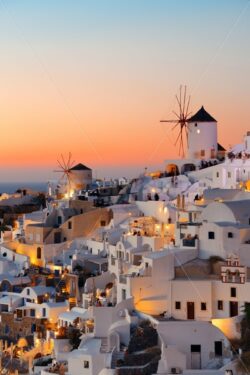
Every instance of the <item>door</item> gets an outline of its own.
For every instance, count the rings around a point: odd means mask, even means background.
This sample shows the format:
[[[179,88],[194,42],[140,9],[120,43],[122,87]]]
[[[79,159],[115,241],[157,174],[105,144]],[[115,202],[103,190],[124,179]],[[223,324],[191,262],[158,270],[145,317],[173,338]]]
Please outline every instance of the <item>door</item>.
[[[215,353],[215,357],[216,355],[217,357],[220,356],[221,358],[222,354],[222,341],[215,341],[214,345],[215,351],[214,349]]]
[[[194,369],[201,369],[201,345],[191,345],[191,368]]]
[[[54,235],[54,243],[61,243],[61,233],[59,232],[55,232]]]
[[[238,315],[238,302],[236,301],[230,301],[230,317],[233,317]]]
[[[187,302],[187,319],[192,320],[196,319],[195,318],[194,302]]]

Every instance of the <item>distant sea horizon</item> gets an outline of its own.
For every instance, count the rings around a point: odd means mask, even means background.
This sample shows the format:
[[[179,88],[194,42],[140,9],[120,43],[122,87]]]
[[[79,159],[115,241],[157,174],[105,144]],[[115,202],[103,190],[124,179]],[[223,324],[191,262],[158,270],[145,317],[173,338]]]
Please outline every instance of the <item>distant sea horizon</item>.
[[[6,193],[10,194],[14,193],[19,189],[30,189],[39,192],[46,192],[47,190],[47,182],[34,182],[30,181],[28,182],[0,182],[0,193]]]

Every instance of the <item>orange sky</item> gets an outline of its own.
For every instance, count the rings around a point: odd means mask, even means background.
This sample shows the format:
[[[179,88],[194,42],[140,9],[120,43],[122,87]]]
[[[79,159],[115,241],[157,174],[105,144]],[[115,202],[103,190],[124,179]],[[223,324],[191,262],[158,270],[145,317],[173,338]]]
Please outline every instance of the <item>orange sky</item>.
[[[0,117],[1,129],[0,170],[6,171],[1,175],[6,178],[8,165],[12,174],[19,173],[21,168],[31,171],[35,167],[41,167],[45,171],[52,171],[56,166],[56,158],[71,151],[76,162],[82,162],[99,171],[107,169],[109,174],[129,174],[129,169],[161,166],[165,158],[178,156],[173,144],[176,136],[169,130],[168,125],[159,123],[159,119],[172,117],[171,110],[175,108],[174,96],[181,84],[186,84],[192,95],[191,108],[194,114],[202,105],[218,120],[219,140],[225,147],[236,142],[241,142],[243,134],[249,129],[250,60],[249,49],[249,22],[250,12],[243,0],[237,3],[223,0],[218,8],[215,1],[208,1],[201,5],[196,1],[187,1],[188,5],[180,10],[175,1],[146,1],[144,10],[130,2],[131,7],[107,1],[109,11],[91,3],[87,6],[79,5],[69,8],[67,2],[63,2],[60,10],[49,2],[38,5],[26,0],[27,13],[16,1],[0,14],[0,42],[2,47],[0,67]],[[235,23],[240,14],[240,22]],[[172,18],[178,15],[175,23]]]

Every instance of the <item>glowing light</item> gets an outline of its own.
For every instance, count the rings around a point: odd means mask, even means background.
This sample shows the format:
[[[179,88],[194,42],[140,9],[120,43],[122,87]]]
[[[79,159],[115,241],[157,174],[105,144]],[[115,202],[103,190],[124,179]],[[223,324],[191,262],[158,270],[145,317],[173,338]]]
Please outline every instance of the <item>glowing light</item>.
[[[197,134],[200,134],[200,129],[197,129]]]

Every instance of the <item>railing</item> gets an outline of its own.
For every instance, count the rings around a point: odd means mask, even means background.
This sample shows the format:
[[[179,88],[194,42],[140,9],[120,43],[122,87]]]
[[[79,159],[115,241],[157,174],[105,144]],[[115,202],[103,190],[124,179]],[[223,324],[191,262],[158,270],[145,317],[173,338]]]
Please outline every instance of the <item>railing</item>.
[[[196,245],[196,239],[194,238],[190,239],[184,238],[182,241],[182,245],[185,247],[195,247]]]

